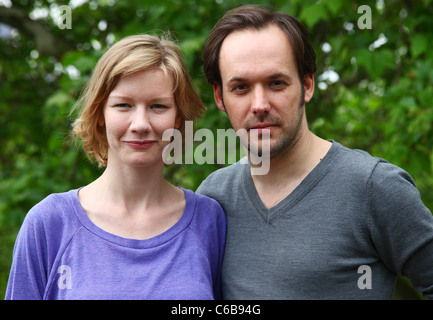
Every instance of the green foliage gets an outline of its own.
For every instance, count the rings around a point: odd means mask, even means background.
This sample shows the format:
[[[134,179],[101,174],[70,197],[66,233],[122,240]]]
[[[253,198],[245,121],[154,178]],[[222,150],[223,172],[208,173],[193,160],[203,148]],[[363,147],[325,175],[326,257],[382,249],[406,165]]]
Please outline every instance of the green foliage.
[[[16,0],[10,8],[0,6],[0,21],[15,27],[10,37],[0,38],[0,214],[0,230],[8,230],[8,234],[14,234],[28,210],[49,193],[60,192],[87,184],[102,172],[87,160],[82,151],[68,140],[71,121],[68,114],[99,57],[114,42],[128,35],[140,33],[162,33],[169,30],[181,47],[195,85],[208,109],[196,128],[209,128],[213,130],[231,127],[226,115],[216,108],[211,89],[204,79],[202,68],[201,48],[203,41],[215,23],[227,10],[248,2],[240,0],[142,0],[122,1],[92,0],[72,8],[72,29],[60,29],[49,14],[68,1],[34,1]],[[433,210],[433,127],[433,54],[428,45],[433,42],[432,0],[383,1],[303,0],[269,0],[254,2],[287,12],[299,18],[309,28],[311,40],[316,51],[318,67],[315,96],[306,108],[311,129],[321,137],[338,141],[352,148],[360,148],[406,169],[414,177],[426,206]],[[167,178],[175,184],[194,190],[204,178],[219,166],[191,164],[168,167],[165,172]],[[357,22],[360,16],[357,11],[360,5],[369,5],[372,10],[372,29],[358,29]],[[54,39],[56,46],[46,47],[40,39]],[[42,26],[45,33],[34,27],[28,28],[30,22]],[[23,14],[18,18],[12,18],[12,9]],[[34,15],[42,10],[46,14],[34,19]]]

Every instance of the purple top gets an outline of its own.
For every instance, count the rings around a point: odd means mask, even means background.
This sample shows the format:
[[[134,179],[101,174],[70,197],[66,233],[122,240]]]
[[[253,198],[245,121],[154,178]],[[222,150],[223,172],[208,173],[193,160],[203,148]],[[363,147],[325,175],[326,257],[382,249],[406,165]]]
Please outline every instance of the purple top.
[[[224,212],[216,201],[188,190],[183,189],[186,199],[185,211],[178,222],[168,230],[152,238],[143,240],[123,238],[104,231],[91,222],[80,204],[77,189],[68,192],[50,195],[30,210],[23,223],[15,244],[11,271],[5,299],[174,299],[221,299],[220,277],[221,265],[225,243],[226,221]]]

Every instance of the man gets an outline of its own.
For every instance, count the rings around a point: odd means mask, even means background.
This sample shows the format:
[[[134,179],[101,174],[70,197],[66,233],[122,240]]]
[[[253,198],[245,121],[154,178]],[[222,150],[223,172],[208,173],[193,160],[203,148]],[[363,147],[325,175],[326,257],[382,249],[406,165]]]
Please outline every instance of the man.
[[[212,173],[196,191],[216,199],[224,207],[228,220],[227,241],[222,273],[224,299],[392,299],[397,274],[409,277],[415,287],[427,297],[433,297],[433,216],[423,203],[413,180],[406,172],[382,159],[372,157],[364,151],[348,149],[335,141],[321,139],[308,130],[304,104],[311,100],[314,92],[315,53],[308,39],[307,31],[296,19],[284,13],[272,12],[259,6],[244,6],[228,12],[216,25],[208,37],[204,50],[205,73],[213,89],[217,107],[226,112],[235,130],[243,129],[259,138],[257,143],[250,139],[248,156],[267,152],[260,147],[266,142],[269,147],[270,168],[268,174],[253,174],[254,164],[237,163]]]

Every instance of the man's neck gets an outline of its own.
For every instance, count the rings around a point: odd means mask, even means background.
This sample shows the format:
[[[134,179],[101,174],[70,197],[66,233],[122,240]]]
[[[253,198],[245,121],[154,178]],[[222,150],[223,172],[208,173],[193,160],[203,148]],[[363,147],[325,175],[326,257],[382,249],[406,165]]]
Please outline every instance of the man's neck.
[[[269,169],[269,173],[262,175],[254,175],[254,168],[252,168],[252,177],[257,191],[260,197],[267,208],[273,207],[292,192],[313,169],[319,164],[321,160],[326,154],[331,147],[331,143],[318,137],[307,130],[301,138],[288,150],[270,158]]]

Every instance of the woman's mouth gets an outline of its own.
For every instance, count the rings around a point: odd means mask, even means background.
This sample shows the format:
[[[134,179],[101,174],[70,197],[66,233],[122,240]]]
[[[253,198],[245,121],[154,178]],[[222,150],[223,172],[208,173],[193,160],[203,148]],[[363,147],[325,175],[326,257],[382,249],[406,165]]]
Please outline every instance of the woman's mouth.
[[[124,141],[127,145],[133,148],[138,149],[144,149],[149,148],[156,142],[153,140],[145,140],[141,141],[135,140],[131,140],[133,141]]]

